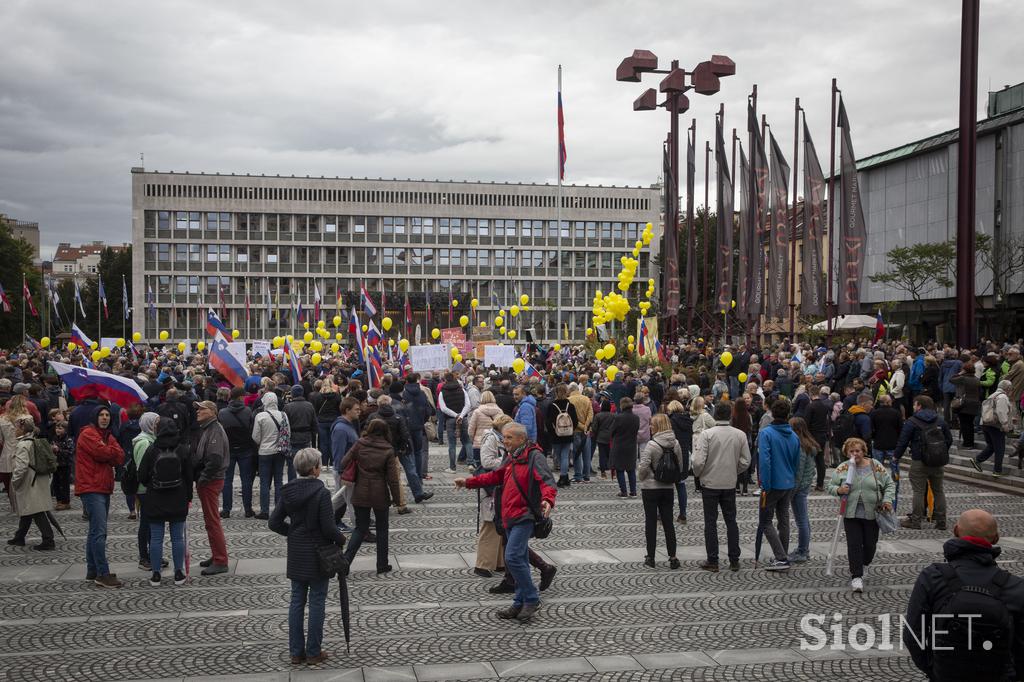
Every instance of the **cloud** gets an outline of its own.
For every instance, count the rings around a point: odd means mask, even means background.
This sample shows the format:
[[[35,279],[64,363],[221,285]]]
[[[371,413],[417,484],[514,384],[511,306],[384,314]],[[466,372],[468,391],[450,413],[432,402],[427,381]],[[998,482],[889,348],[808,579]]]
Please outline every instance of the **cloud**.
[[[114,0],[100,4],[15,0],[0,4],[5,59],[0,66],[0,207],[19,218],[40,221],[44,246],[90,238],[119,241],[130,220],[130,169],[144,152],[147,169],[219,172],[553,182],[555,171],[555,73],[563,64],[569,182],[646,185],[658,180],[667,119],[663,111],[634,114],[630,104],[655,78],[640,84],[616,83],[613,69],[637,46],[654,50],[664,65],[677,56],[687,68],[714,53],[729,54],[738,66],[716,97],[691,96],[691,109],[680,125],[698,119],[699,149],[713,133],[714,111],[724,102],[727,127],[744,127],[746,96],[757,82],[760,104],[784,150],[792,149],[793,98],[799,96],[823,158],[827,157],[830,78],[838,77],[853,126],[856,149],[863,156],[956,126],[960,11],[950,3],[897,3],[869,0],[834,3],[724,1],[709,6],[680,2],[418,3],[384,0],[372,3],[242,1],[147,3]],[[1016,29],[1024,19],[1024,3],[993,0],[982,6],[980,90],[1017,81]]]

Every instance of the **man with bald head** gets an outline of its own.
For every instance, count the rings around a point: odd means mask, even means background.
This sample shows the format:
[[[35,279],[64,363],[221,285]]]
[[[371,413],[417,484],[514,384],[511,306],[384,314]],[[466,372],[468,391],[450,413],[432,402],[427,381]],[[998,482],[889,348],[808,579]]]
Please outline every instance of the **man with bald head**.
[[[902,639],[916,666],[932,680],[1017,680],[1024,671],[1024,581],[999,568],[995,562],[1001,551],[997,545],[999,538],[996,520],[988,511],[973,509],[962,513],[953,529],[954,538],[947,540],[943,547],[946,563],[934,563],[924,569],[918,577],[908,604]]]

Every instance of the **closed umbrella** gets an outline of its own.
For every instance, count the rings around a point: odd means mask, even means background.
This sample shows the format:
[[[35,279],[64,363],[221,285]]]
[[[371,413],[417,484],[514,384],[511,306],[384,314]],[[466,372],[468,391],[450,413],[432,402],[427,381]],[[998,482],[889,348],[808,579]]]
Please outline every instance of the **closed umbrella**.
[[[66,535],[64,531],[58,522],[55,516],[52,511],[47,511],[46,514],[48,520],[53,527],[61,534],[62,538],[66,539]]]
[[[349,596],[346,577],[348,571],[346,570],[338,573],[339,592],[342,622],[346,646],[346,653],[350,655],[350,637],[351,633],[350,612]]]
[[[762,491],[759,498],[759,505],[758,524],[755,535],[754,550],[754,565],[756,569],[759,559],[765,526],[766,512],[766,507],[767,493]]]
[[[840,499],[839,509],[836,524],[832,538],[826,564],[826,575],[832,576],[834,569],[834,561],[836,553],[839,534],[844,519],[847,506],[848,495],[843,495]],[[852,482],[855,470],[855,465],[851,459],[848,465],[848,470],[845,482],[848,487]]]

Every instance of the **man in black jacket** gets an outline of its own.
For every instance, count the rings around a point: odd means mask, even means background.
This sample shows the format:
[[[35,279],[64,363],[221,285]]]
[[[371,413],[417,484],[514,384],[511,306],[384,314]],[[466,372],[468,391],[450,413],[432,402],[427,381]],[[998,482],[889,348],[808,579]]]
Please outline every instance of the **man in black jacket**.
[[[405,414],[405,410],[400,403],[396,405],[390,395],[379,396],[377,403],[378,407],[377,417],[385,421],[389,428],[390,440],[401,465],[404,469],[409,487],[412,492],[415,502],[419,503],[433,496],[433,493],[425,493],[423,489],[422,480],[417,472],[413,454],[411,434]],[[405,514],[411,512],[404,502],[398,506],[397,514]]]
[[[876,405],[869,414],[872,430],[872,437],[871,441],[873,457],[884,464],[891,458],[897,446],[903,423],[903,419],[900,413],[892,404],[892,398],[888,395],[883,395],[878,398]]]
[[[416,373],[408,374],[401,397],[410,435],[416,471],[421,481],[428,478],[428,444],[425,432],[425,425],[434,411],[427,399],[420,384],[420,375]]]
[[[832,405],[830,398],[830,390],[826,385],[819,389],[818,395],[811,401],[806,410],[805,417],[809,431],[819,445],[819,450],[815,456],[816,472],[816,490],[823,491],[823,484],[826,471],[826,461],[825,454],[828,444],[829,428]]]
[[[502,379],[497,388],[493,390],[496,404],[500,407],[505,414],[514,419],[516,413],[517,403],[512,393],[511,385],[509,379]]]
[[[922,459],[925,447],[922,429],[936,423],[943,432],[947,449],[953,444],[952,436],[947,424],[936,414],[933,400],[925,395],[919,395],[913,400],[914,412],[913,416],[904,422],[893,457],[897,462],[909,447],[911,454],[910,478],[913,491],[913,508],[911,517],[900,520],[903,528],[920,529],[922,520],[927,512],[925,504],[927,489],[930,484],[934,498],[933,519],[936,529],[942,530],[946,528],[946,501],[943,488],[944,471],[942,466],[926,466]]]
[[[245,392],[244,387],[236,386],[231,391],[228,407],[220,410],[217,418],[227,434],[230,458],[224,476],[224,486],[222,494],[222,517],[229,518],[233,503],[233,486],[235,467],[239,468],[242,484],[242,498],[245,517],[250,518],[255,515],[252,506],[252,494],[255,475],[255,461],[256,452],[252,437],[253,415],[251,410],[242,403]]]
[[[1024,580],[998,568],[996,560],[1000,553],[997,523],[990,513],[978,508],[963,512],[953,530],[955,537],[944,544],[943,551],[947,563],[933,563],[921,572],[909,599],[902,639],[916,666],[932,680],[1017,680],[1024,666]],[[991,633],[987,627],[1001,620],[1003,625]]]
[[[288,418],[290,429],[290,443],[292,457],[301,449],[312,446],[313,440],[313,434],[317,427],[317,419],[316,412],[311,402],[305,399],[302,385],[294,385],[290,392],[290,400],[281,408]],[[292,458],[289,458],[288,463],[288,481],[296,479],[296,474]]]

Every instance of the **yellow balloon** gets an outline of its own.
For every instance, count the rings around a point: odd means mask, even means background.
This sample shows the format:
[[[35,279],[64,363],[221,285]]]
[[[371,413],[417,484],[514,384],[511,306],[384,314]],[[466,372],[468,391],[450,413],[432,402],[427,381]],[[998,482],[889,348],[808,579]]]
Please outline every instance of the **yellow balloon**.
[[[515,330],[510,330],[508,333],[508,337],[513,340],[516,338],[517,334]]]
[[[529,300],[530,300],[529,296],[526,294],[522,294],[520,297],[520,305],[525,306],[529,304]]]
[[[92,341],[90,345],[90,349],[97,350],[99,346],[98,342],[94,341]]]
[[[105,346],[100,349],[101,357],[104,358],[108,357],[111,353],[111,349]]]
[[[200,352],[204,351],[206,347],[206,345],[204,341],[198,341],[196,345],[197,350]]]
[[[272,341],[272,347],[276,349],[282,347],[284,343],[284,338],[277,335]]]
[[[335,336],[336,340],[340,341],[344,338],[343,337],[342,333],[339,332],[335,334]]]
[[[450,350],[450,353],[453,359],[457,357],[459,354],[459,350],[458,348],[453,346]]]
[[[235,329],[233,329],[231,335],[233,340],[239,338],[240,334],[239,330]]]
[[[401,339],[399,342],[399,348],[403,353],[408,351],[410,344],[407,339]]]
[[[134,332],[132,335],[133,342],[137,342],[141,341],[143,335],[139,332]]]
[[[521,358],[514,358],[512,365],[513,370],[517,373],[522,373],[525,367],[525,361]]]
[[[740,383],[746,383],[748,376],[746,373],[740,373],[737,377]]]
[[[731,300],[731,307],[734,308],[736,307],[736,302],[735,300]]]
[[[333,326],[337,328],[338,327],[340,326],[342,320],[341,316],[337,315],[335,315],[332,320]]]
[[[460,326],[465,327],[469,324],[469,320],[468,316],[464,315],[463,315],[459,318],[459,322]]]
[[[368,331],[368,325],[364,325],[366,324],[362,325],[362,330],[364,333]]]
[[[726,351],[721,354],[720,359],[723,366],[728,367],[730,366],[733,359],[732,352]]]
[[[431,330],[431,334],[432,338],[436,340],[440,337],[441,333],[439,329],[435,328]]]
[[[634,335],[629,335],[627,341],[628,339],[628,343],[632,344],[635,343],[635,339]]]
[[[40,343],[41,347],[45,349],[45,348],[49,347],[51,341],[49,337],[45,336],[41,338]]]
[[[591,328],[587,328],[586,331],[586,336],[590,336],[593,335],[593,329]]]
[[[504,317],[506,313],[507,312],[503,309],[500,309],[498,313],[499,317]]]
[[[315,352],[319,352],[323,350],[323,345],[321,341],[315,339],[310,345],[311,349]]]
[[[115,340],[115,346],[118,348],[122,348],[125,346],[126,342],[124,338],[119,338]],[[47,345],[49,344],[44,344],[44,348]]]
[[[627,348],[629,352],[633,352],[635,350],[635,346],[634,343],[629,343],[627,347]]]
[[[99,351],[93,351],[91,356],[94,363],[97,362],[102,359]]]
[[[395,344],[395,340],[393,339],[389,339],[388,342],[389,347],[393,347]]]
[[[598,348],[595,352],[595,358],[598,360],[604,360],[605,355],[604,348]]]
[[[67,348],[69,352],[73,352],[77,347],[75,343],[71,342],[69,342],[67,346]]]
[[[309,329],[309,322],[307,321],[305,322],[303,322],[303,328],[305,329]]]
[[[335,343],[332,343],[330,347],[332,352],[334,353],[338,353],[340,349],[340,345],[338,343],[334,342]]]
[[[285,337],[288,343],[292,343],[294,340],[294,339],[293,335],[290,334]]]
[[[458,307],[459,303],[458,300],[454,300],[453,298],[452,303],[452,307]]]
[[[308,331],[304,333],[303,338],[304,342],[309,342],[313,340],[313,333]]]
[[[382,327],[384,331],[389,331],[394,323],[390,317],[384,317],[382,320]]]
[[[517,317],[520,311],[518,306],[514,305],[510,307],[509,312],[510,314],[513,318]]]
[[[606,376],[609,381],[614,381],[617,375],[619,370],[617,366],[613,365],[606,368],[605,373]]]
[[[485,321],[481,321],[480,326],[482,328],[486,328],[487,326],[487,322]]]
[[[179,352],[184,352],[187,345],[183,342],[178,342],[177,347]]]
[[[499,329],[499,333],[503,335],[507,334],[506,333],[506,327],[502,326]]]
[[[326,324],[324,320],[318,320],[317,323],[317,328],[323,328],[325,325]]]
[[[320,364],[322,360],[322,356],[318,351],[311,356],[311,361],[312,365],[316,366]]]
[[[159,332],[159,338],[161,341],[165,341],[169,338],[169,334],[167,330],[163,330]]]
[[[553,345],[553,350],[557,352],[561,350],[561,345],[557,343]]]
[[[504,321],[503,317],[499,316],[497,317],[496,317],[494,321],[494,325],[499,328],[504,326]]]
[[[460,352],[453,358],[455,362],[462,362],[463,358],[463,357]]]
[[[609,343],[604,347],[605,355],[606,359],[611,359],[614,357],[616,350],[613,344]]]
[[[475,310],[478,306],[479,305],[479,301],[477,298],[473,298],[470,303],[471,307],[471,308]]]
[[[304,341],[300,340],[296,340],[292,345],[293,349],[298,352],[302,350],[303,349],[305,345]]]

